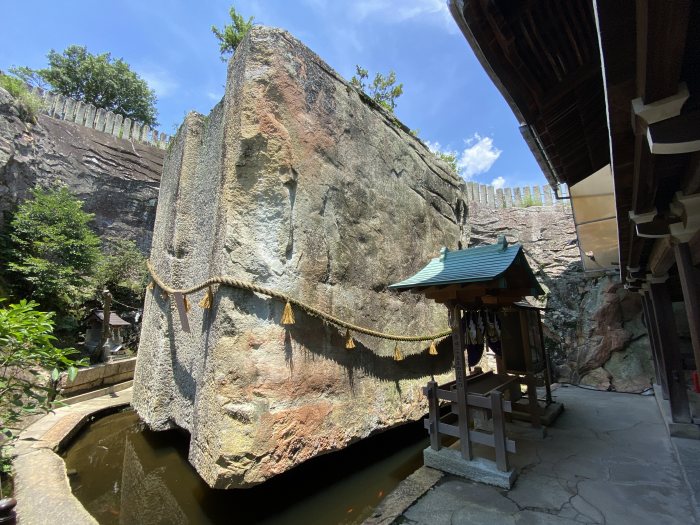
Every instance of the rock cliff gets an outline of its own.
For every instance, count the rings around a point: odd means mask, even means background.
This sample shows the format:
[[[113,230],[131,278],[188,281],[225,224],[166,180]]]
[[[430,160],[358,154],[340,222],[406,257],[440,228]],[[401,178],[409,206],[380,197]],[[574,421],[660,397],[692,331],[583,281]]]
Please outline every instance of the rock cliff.
[[[15,102],[7,92],[0,87],[0,214],[11,210],[28,195],[29,190],[38,183],[46,185],[54,181],[61,181],[85,203],[84,208],[95,215],[94,226],[98,234],[134,240],[145,253],[150,249],[164,151],[152,146],[120,139],[76,124],[39,115],[37,124],[27,124],[20,119]]]
[[[165,160],[151,259],[160,276],[175,287],[186,287],[216,275],[227,275],[273,288],[344,319],[387,332],[406,334],[433,333],[447,327],[446,310],[412,296],[385,291],[387,285],[419,269],[442,246],[454,247],[468,239],[464,183],[389,115],[362,96],[308,49],[285,31],[254,27],[230,63],[225,97],[208,116],[188,115]],[[425,410],[421,389],[430,375],[450,372],[450,343],[441,345],[438,357],[427,356],[426,344],[404,344],[405,361],[395,362],[391,342],[358,335],[356,350],[345,350],[343,333],[297,311],[296,324],[286,329],[279,323],[284,304],[251,293],[219,287],[212,310],[191,309],[189,316],[190,333],[183,332],[172,302],[157,291],[147,296],[134,389],[134,406],[151,428],[162,429],[177,425],[191,432],[189,459],[203,478],[215,488],[253,486],[314,456],[336,450],[373,433],[421,416]],[[189,299],[196,304],[202,292]]]
[[[641,297],[624,289],[620,283],[616,271],[585,275],[580,260],[574,223],[568,206],[494,209],[472,204],[469,208],[470,245],[489,243],[497,235],[505,235],[510,242],[521,242],[532,267],[546,294],[538,303],[546,309],[543,316],[544,331],[548,352],[552,359],[558,380],[624,392],[640,392],[650,387],[653,371],[647,333],[642,321]]]

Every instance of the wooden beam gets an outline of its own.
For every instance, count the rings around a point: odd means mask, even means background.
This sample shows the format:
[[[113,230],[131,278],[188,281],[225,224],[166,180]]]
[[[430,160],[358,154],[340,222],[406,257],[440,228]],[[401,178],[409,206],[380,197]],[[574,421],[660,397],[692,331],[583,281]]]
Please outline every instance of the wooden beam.
[[[691,158],[688,169],[683,179],[681,187],[684,195],[691,195],[700,192],[700,153],[696,153]]]
[[[646,138],[649,146],[648,150],[654,155],[679,154],[691,153],[700,151],[700,111],[694,111],[689,113],[683,114],[649,125]]]
[[[679,275],[685,306],[695,361],[696,370],[700,370],[700,280],[699,271],[693,267],[690,248],[688,242],[674,243],[674,253]]]
[[[637,0],[636,6],[637,62],[637,85],[638,95],[648,104],[669,97],[677,92],[682,66],[691,4],[691,0]]]
[[[675,259],[670,239],[669,237],[661,239],[657,239],[654,244],[649,257],[647,265],[650,272],[655,276],[666,275],[671,268],[675,263]]]
[[[687,392],[680,353],[680,346],[671,300],[666,283],[658,282],[650,284],[650,297],[654,313],[656,329],[658,335],[661,354],[664,364],[669,394],[669,402],[673,421],[681,423],[692,423]]]

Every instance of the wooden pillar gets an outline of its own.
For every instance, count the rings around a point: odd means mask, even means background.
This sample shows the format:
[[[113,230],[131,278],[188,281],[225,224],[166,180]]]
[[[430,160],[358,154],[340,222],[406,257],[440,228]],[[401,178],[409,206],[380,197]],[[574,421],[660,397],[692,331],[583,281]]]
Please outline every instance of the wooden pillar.
[[[679,346],[679,340],[673,315],[672,304],[667,286],[663,281],[657,279],[657,282],[653,282],[649,285],[652,306],[654,311],[656,329],[658,336],[660,350],[665,369],[669,395],[669,400],[673,422],[684,423],[690,423],[691,419],[686,386]]]
[[[490,396],[493,428],[493,434],[497,469],[506,473],[509,468],[506,445],[505,423],[502,399],[502,393],[497,390],[491,392]]]
[[[696,370],[700,370],[700,279],[698,276],[698,271],[693,266],[690,248],[687,242],[674,243],[674,253],[679,275],[689,327],[695,362],[695,366]]]
[[[431,379],[427,386],[427,394],[429,410],[429,426],[430,445],[433,450],[439,451],[441,447],[441,442],[439,432],[439,422],[440,418],[439,407],[439,401],[437,393],[438,383]]]
[[[452,313],[452,335],[457,397],[458,423],[461,455],[466,460],[470,460],[473,458],[469,432],[467,397],[466,369],[461,324],[461,318],[462,312],[460,307],[451,303]]]
[[[655,368],[655,375],[656,383],[661,387],[663,399],[668,399],[668,387],[666,379],[666,372],[659,345],[653,308],[648,292],[642,293],[643,304],[643,308],[653,360]]]
[[[526,366],[526,374],[524,379],[527,389],[528,402],[531,419],[531,423],[534,428],[541,427],[539,406],[536,389],[536,380],[534,375],[531,371],[532,367],[532,350],[530,346],[529,331],[529,324],[528,317],[524,309],[520,309],[519,313],[522,342]]]

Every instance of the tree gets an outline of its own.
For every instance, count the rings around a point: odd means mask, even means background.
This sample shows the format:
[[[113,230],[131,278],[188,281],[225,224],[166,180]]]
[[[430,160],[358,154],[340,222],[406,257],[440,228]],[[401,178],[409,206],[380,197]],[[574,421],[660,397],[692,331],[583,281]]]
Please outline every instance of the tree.
[[[143,303],[145,288],[148,283],[148,271],[146,265],[146,259],[132,240],[109,238],[106,243],[105,254],[98,266],[97,275],[98,290],[109,289],[117,301],[129,306],[140,307]]]
[[[93,215],[84,211],[80,200],[75,197],[64,187],[54,189],[34,188],[32,197],[21,204],[10,221],[9,238],[8,269],[18,277],[16,286],[20,296],[28,296],[41,302],[43,308],[56,311],[60,329],[68,328],[73,324],[81,306],[93,293],[95,268],[101,257],[99,237],[88,227]]]
[[[31,301],[23,300],[0,309],[0,431],[8,438],[14,438],[14,430],[20,420],[27,415],[49,410],[56,391],[60,370],[68,369],[68,378],[74,379],[76,371],[75,366],[83,364],[70,358],[77,352],[73,348],[59,349],[53,345],[53,314],[36,310],[38,303]],[[0,453],[0,472],[9,471],[9,462],[5,453]]]
[[[371,98],[386,109],[392,112],[396,106],[395,100],[403,94],[403,83],[396,84],[396,75],[394,71],[390,71],[387,76],[377,72],[371,84],[365,83],[369,75],[367,70],[356,64],[356,74],[351,78],[350,83],[352,86],[364,92]]]
[[[231,7],[229,13],[232,23],[225,25],[220,29],[213,25],[211,29],[216,38],[218,39],[222,61],[226,61],[228,55],[234,53],[237,47],[249,31],[253,25],[254,17],[250,17],[247,21],[236,11],[234,7]]]
[[[129,65],[121,59],[112,60],[110,52],[97,55],[90,54],[85,46],[71,45],[61,53],[51,50],[48,54],[48,68],[35,70],[27,67],[10,68],[12,73],[23,80],[34,85],[43,81],[51,86],[52,91],[122,115],[127,118],[152,126],[157,126],[156,96],[154,92],[140,76],[130,69]]]
[[[451,152],[445,152],[437,150],[433,152],[437,158],[447,163],[448,165],[455,174],[458,174],[457,158],[455,153]]]

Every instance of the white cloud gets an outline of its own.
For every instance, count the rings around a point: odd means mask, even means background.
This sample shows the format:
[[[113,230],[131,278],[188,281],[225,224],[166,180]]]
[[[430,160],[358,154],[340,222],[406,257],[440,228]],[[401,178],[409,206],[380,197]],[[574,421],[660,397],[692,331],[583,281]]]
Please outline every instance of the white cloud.
[[[142,77],[147,83],[150,88],[154,90],[158,98],[166,97],[175,91],[180,86],[172,77],[168,71],[158,67],[141,67],[138,72],[140,77]]]
[[[457,160],[457,168],[460,175],[467,181],[473,179],[476,175],[487,172],[497,160],[502,152],[493,145],[493,139],[489,137],[482,137],[476,132],[472,137],[464,140],[466,148],[460,152],[447,148],[443,148],[440,142],[424,141],[427,147],[434,153],[453,154]],[[505,179],[499,176],[491,182],[497,188],[502,188],[505,183]]]
[[[351,9],[358,21],[362,21],[368,17],[373,16],[381,16],[388,22],[401,22],[421,17],[427,18],[429,17],[441,21],[450,32],[456,32],[457,28],[456,24],[452,19],[447,3],[443,0],[405,0],[401,2],[397,2],[394,0],[359,0],[354,3]]]
[[[495,178],[494,178],[491,183],[492,186],[496,189],[502,189],[505,185],[505,181],[504,177],[500,176]]]
[[[493,139],[490,137],[483,137],[476,133],[470,138],[465,140],[466,147],[458,156],[457,164],[460,173],[465,180],[470,180],[476,175],[487,172],[500,156],[501,151],[493,145]]]

